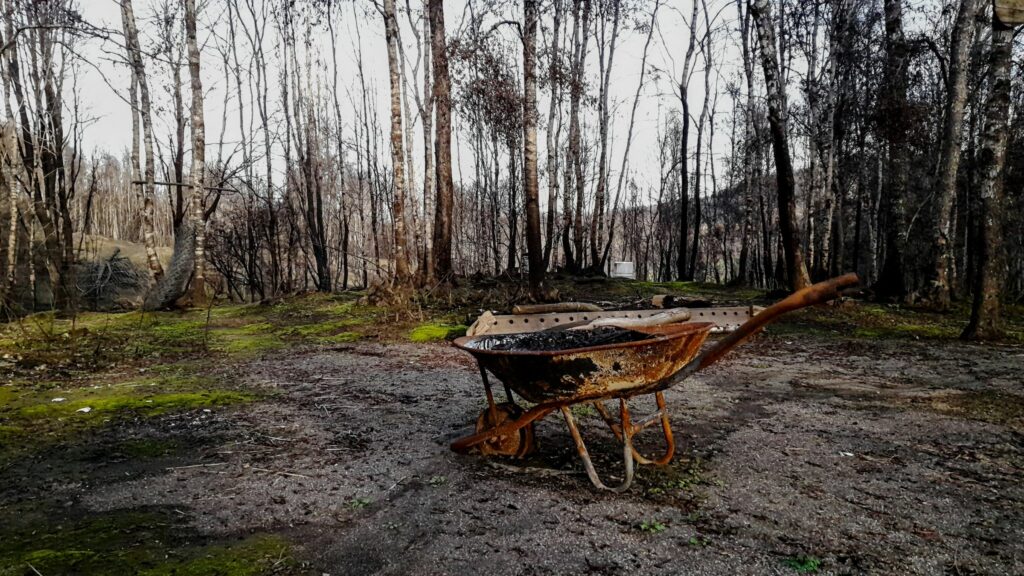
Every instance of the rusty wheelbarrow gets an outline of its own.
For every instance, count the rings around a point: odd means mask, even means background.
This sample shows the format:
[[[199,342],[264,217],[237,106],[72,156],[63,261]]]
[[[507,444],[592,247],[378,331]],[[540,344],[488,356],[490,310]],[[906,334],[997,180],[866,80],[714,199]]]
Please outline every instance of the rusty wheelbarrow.
[[[806,288],[763,310],[713,345],[702,350],[702,345],[714,325],[707,322],[684,322],[637,329],[639,339],[579,348],[551,350],[497,350],[492,336],[463,337],[455,340],[454,345],[474,356],[477,361],[486,393],[487,407],[477,420],[477,433],[454,440],[450,447],[457,452],[465,452],[477,447],[483,455],[496,454],[523,457],[533,448],[533,423],[558,409],[562,414],[590,480],[598,488],[621,492],[629,488],[633,480],[634,463],[664,465],[672,460],[675,446],[663,392],[697,371],[709,366],[781,315],[794,310],[828,301],[838,296],[840,290],[858,283],[857,274],[848,274]],[[598,476],[573,416],[571,405],[590,402],[623,446],[624,476],[620,485],[608,487]],[[643,429],[657,424],[661,426],[666,448],[660,456],[649,458],[643,456],[633,446],[632,438]],[[629,399],[646,394],[654,394],[657,411],[634,422],[628,406]],[[507,401],[496,404],[488,373],[492,374],[503,384]],[[604,400],[619,400],[618,422],[605,405]],[[513,392],[534,406],[527,409],[517,404]]]

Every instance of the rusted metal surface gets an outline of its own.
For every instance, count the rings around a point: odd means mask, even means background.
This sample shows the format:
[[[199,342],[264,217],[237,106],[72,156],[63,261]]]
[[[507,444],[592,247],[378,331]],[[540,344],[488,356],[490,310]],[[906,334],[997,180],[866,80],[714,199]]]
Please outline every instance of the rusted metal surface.
[[[486,337],[470,336],[457,339],[453,344],[476,357],[481,370],[488,402],[475,434],[456,440],[451,446],[453,450],[462,452],[481,445],[502,446],[505,454],[522,455],[534,422],[555,410],[561,411],[589,478],[596,487],[619,492],[626,490],[632,482],[634,462],[662,465],[670,462],[674,452],[674,440],[662,391],[715,362],[782,314],[837,297],[840,290],[859,281],[855,274],[849,274],[804,289],[759,312],[702,354],[701,346],[716,324],[712,322],[689,322],[636,329],[650,335],[648,339],[565,350],[541,351],[508,351],[487,349]],[[570,405],[592,400],[602,418],[623,446],[625,472],[622,484],[610,488],[598,477],[571,412]],[[655,459],[648,459],[639,454],[632,445],[633,435],[659,422],[666,441],[666,453]],[[505,386],[509,406],[515,406],[512,391],[537,405],[520,413],[495,404],[487,372],[493,373]],[[634,424],[628,406],[629,397],[654,393],[658,410]],[[619,399],[619,422],[615,422],[601,400]],[[496,325],[493,314],[484,329]],[[509,334],[496,331],[489,334]]]
[[[494,335],[540,331],[592,321],[596,319],[617,318],[642,319],[675,311],[689,311],[691,321],[709,322],[713,324],[712,332],[727,332],[735,329],[764,309],[757,306],[732,306],[730,307],[696,308],[673,308],[667,309],[568,312],[530,314],[496,315],[491,312],[485,312],[467,329],[467,336]]]
[[[501,436],[494,437],[477,445],[481,455],[487,456],[494,455],[518,458],[523,458],[536,451],[535,430],[532,422],[512,433]],[[476,423],[477,432],[487,431],[507,422],[517,421],[523,414],[525,410],[513,403],[505,402],[499,404],[495,404],[482,411]]]
[[[665,465],[672,460],[675,448],[674,438],[663,393],[659,391],[654,394],[657,403],[658,411],[632,425],[631,436],[656,423],[660,423],[666,444],[665,452],[659,458],[647,459],[634,448],[632,452],[634,460],[643,465]],[[619,441],[623,441],[622,426],[614,420],[602,401],[594,401],[594,405],[603,420]]]
[[[780,316],[789,312],[829,301],[839,296],[840,290],[859,284],[859,277],[854,272],[815,284],[796,292],[784,299],[763,310],[740,327],[721,340],[713,347],[701,355],[694,364],[693,371],[705,368],[718,360],[728,352],[748,339]]]
[[[466,337],[455,340],[454,345],[472,354],[484,368],[526,400],[537,403],[574,403],[593,399],[628,397],[657,386],[683,368],[697,353],[712,327],[711,323],[689,322],[636,330],[653,335],[651,339],[570,350],[546,351],[500,351],[480,348],[487,339]]]
[[[560,407],[556,404],[545,404],[532,407],[517,419],[512,421],[506,421],[491,429],[482,431],[457,439],[451,443],[450,447],[453,451],[463,453],[489,440],[516,433],[523,428],[544,417]]]
[[[630,422],[630,413],[625,399],[620,398],[620,411],[621,427],[624,433],[621,439],[623,444],[624,477],[622,483],[616,486],[608,486],[601,480],[594,467],[583,439],[577,427],[570,408],[566,406],[561,406],[561,412],[576,446],[577,451],[583,463],[587,474],[593,485],[598,488],[618,493],[624,492],[631,486],[634,475],[634,469],[632,439],[632,426]]]

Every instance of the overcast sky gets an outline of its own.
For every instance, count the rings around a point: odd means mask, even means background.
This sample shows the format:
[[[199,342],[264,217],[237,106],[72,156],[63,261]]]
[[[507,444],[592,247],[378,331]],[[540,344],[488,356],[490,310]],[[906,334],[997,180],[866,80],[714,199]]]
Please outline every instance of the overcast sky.
[[[642,185],[658,186],[657,136],[667,114],[680,110],[677,86],[688,39],[689,0],[669,0],[659,8],[658,25],[649,51],[647,80],[639,102],[630,161],[630,175]],[[127,68],[118,62],[120,47],[114,42],[93,41],[83,49],[91,63],[82,67],[78,81],[82,103],[93,120],[85,130],[86,142],[118,155],[130,145],[131,133],[129,106],[125,100],[129,78]],[[357,94],[356,49],[361,35],[365,72],[376,98],[380,123],[386,132],[389,120],[388,75],[383,22],[368,0],[342,3],[337,58],[342,107]],[[226,36],[226,10],[219,0],[211,0],[201,5],[199,37],[203,45],[202,74],[206,95],[205,112],[207,125],[208,159],[216,158],[222,126],[226,80],[218,50],[218,37]],[[629,113],[639,78],[645,35],[635,30],[631,21],[625,23],[616,52],[611,85],[613,146],[610,159],[612,183],[617,179],[629,123]],[[709,1],[709,11],[718,21],[711,26],[721,28],[716,37],[716,65],[710,82],[719,89],[715,150],[720,159],[728,151],[730,104],[725,82],[735,80],[737,55],[734,0]],[[169,82],[165,68],[147,64],[157,112],[158,139],[167,143],[173,118],[168,112],[169,100],[164,86]],[[118,0],[82,0],[82,13],[91,23],[121,31],[120,10]],[[156,28],[153,18],[157,1],[134,0],[144,50],[154,44]],[[330,89],[330,50],[326,27],[314,29],[313,48],[326,64],[320,88]],[[468,9],[464,0],[452,0],[445,3],[448,37],[458,35]],[[689,90],[692,115],[698,116],[704,95],[703,66],[698,65]],[[223,135],[228,152],[239,139],[237,104],[232,97],[228,105],[228,123]],[[416,58],[413,33],[404,14],[399,19],[407,61]],[[592,87],[597,81],[596,34],[592,34],[588,61]],[[420,124],[416,118],[414,141],[417,179],[422,178]],[[649,21],[653,1],[640,3],[631,20]],[[548,99],[546,87],[541,80],[539,99],[541,122],[546,123]],[[519,2],[506,3],[507,12],[493,18],[521,19]],[[591,138],[596,137],[596,115],[592,107],[584,119]],[[468,146],[463,142],[457,151],[466,170],[472,165]],[[539,137],[543,189],[544,132]],[[267,39],[267,50],[273,53],[276,36]],[[542,25],[550,28],[551,15],[543,14]],[[511,38],[512,28],[507,26],[497,32]],[[479,13],[485,4],[478,1],[472,8]],[[183,71],[188,106],[187,70]],[[355,116],[346,113],[346,123]],[[269,64],[276,67],[275,56]]]

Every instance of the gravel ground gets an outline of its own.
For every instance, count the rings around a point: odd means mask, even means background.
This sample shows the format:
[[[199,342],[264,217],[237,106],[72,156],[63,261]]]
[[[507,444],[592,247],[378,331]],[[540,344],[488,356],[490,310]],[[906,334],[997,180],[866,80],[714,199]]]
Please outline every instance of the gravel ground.
[[[296,543],[295,553],[320,574],[623,574],[793,574],[800,568],[838,574],[1024,574],[1024,385],[1024,349],[890,340],[870,342],[806,335],[766,335],[666,393],[679,443],[674,464],[662,469],[642,467],[632,490],[619,496],[595,491],[583,473],[563,423],[550,415],[536,427],[541,450],[527,462],[497,461],[451,453],[447,443],[468,431],[483,405],[482,385],[469,357],[448,346],[363,344],[279,353],[221,374],[274,393],[270,401],[178,420],[204,441],[176,465],[124,472],[125,463],[108,468],[103,480],[70,487],[78,504],[93,512],[152,506],[173,506],[198,532],[218,535],[273,531]],[[581,411],[581,428],[600,471],[607,477],[618,473],[620,451],[597,417]],[[647,453],[657,448],[652,429],[642,436]],[[642,414],[654,402],[640,399],[633,410]]]

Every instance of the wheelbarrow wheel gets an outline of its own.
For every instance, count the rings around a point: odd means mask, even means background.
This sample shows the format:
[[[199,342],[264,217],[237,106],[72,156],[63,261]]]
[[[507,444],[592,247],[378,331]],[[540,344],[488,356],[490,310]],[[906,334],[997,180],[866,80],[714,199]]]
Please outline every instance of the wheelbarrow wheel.
[[[492,438],[477,445],[482,455],[487,456],[495,455],[522,458],[534,452],[536,447],[534,423],[532,422],[511,433]],[[507,422],[516,420],[523,416],[524,412],[518,405],[506,402],[495,404],[493,414],[490,408],[484,409],[478,418],[476,424],[476,433],[494,429]]]

